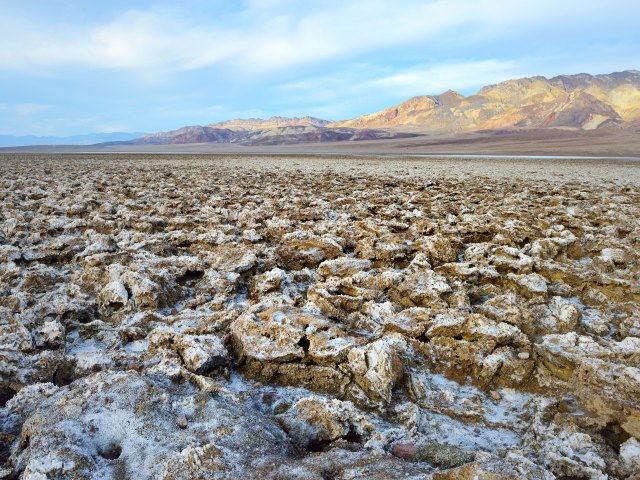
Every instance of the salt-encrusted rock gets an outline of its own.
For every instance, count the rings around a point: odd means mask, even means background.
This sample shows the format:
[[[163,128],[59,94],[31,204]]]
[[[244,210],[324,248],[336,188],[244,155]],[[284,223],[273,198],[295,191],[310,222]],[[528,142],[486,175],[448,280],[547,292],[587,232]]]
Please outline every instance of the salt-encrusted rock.
[[[26,352],[32,350],[33,346],[33,342],[29,330],[11,315],[8,311],[4,310],[2,317],[0,320],[0,343],[5,350],[23,351]]]
[[[125,284],[131,292],[131,297],[136,307],[140,309],[147,308],[152,309],[157,308],[160,304],[159,298],[161,287],[155,282],[143,274],[132,271],[128,271],[123,274],[122,279],[123,284]],[[125,298],[122,294],[119,298]]]
[[[461,246],[458,239],[440,234],[436,234],[422,239],[421,244],[422,247],[429,257],[431,259],[437,262],[443,263],[456,261]]]
[[[14,436],[18,436],[23,423],[28,416],[43,401],[58,391],[58,387],[51,383],[34,383],[19,390],[13,397],[9,399],[0,411],[0,431]]]
[[[202,373],[214,367],[220,366],[228,363],[228,354],[221,341],[218,337],[210,335],[184,335],[179,337],[176,343],[186,367],[191,371],[195,373]]]
[[[41,329],[38,330],[36,337],[36,344],[40,347],[56,348],[64,345],[65,341],[65,328],[58,320],[52,320],[44,323]]]
[[[529,256],[523,253],[517,248],[505,246],[501,246],[493,249],[493,254],[489,257],[489,261],[494,265],[497,270],[501,272],[508,271],[514,271],[521,274],[526,274],[532,272],[533,260]]]
[[[546,335],[535,347],[540,362],[538,375],[544,384],[549,375],[561,380],[565,386],[571,389],[581,402],[584,408],[602,423],[618,423],[627,433],[640,438],[640,406],[637,401],[640,390],[640,339],[629,337],[620,342],[611,341],[597,342],[589,337],[578,335],[572,332],[564,335]]]
[[[508,278],[514,282],[522,294],[528,297],[539,295],[545,295],[547,292],[547,282],[545,278],[539,274],[533,273],[526,275],[518,275],[509,273]]]
[[[303,358],[306,354],[302,340],[305,336],[307,328],[311,326],[311,330],[329,325],[326,319],[316,315],[312,315],[294,308],[281,308],[273,307],[260,312],[249,310],[231,324],[231,332],[238,346],[241,355],[260,361],[268,361],[283,362]]]
[[[397,332],[410,337],[419,337],[430,324],[431,310],[420,307],[414,307],[383,317],[383,327],[385,332]]]
[[[551,480],[555,478],[549,471],[521,456],[517,456],[510,453],[506,459],[501,459],[494,455],[477,455],[485,458],[471,463],[467,463],[459,467],[433,472],[433,479],[437,480],[480,479],[497,479],[530,480]]]
[[[532,308],[532,313],[535,318],[535,323],[534,328],[539,332],[543,334],[552,333],[567,333],[575,330],[582,316],[580,309],[576,304],[558,296],[553,296],[548,304],[544,305],[537,305]]]
[[[196,373],[204,373],[213,368],[227,364],[229,360],[229,355],[220,338],[213,335],[196,335],[184,334],[165,328],[158,328],[150,333],[148,337],[151,344],[157,347],[163,347],[177,352],[185,366],[190,371]]]
[[[350,313],[358,312],[362,307],[364,300],[363,296],[358,296],[346,295],[338,293],[332,293],[326,289],[316,286],[312,286],[307,292],[307,297],[308,301],[316,305],[322,313],[330,317],[341,319],[346,319]]]
[[[364,259],[360,259],[349,257],[341,257],[331,260],[327,260],[321,263],[318,267],[318,274],[324,277],[336,276],[341,277],[346,277],[370,269],[372,265],[371,261]]]
[[[416,306],[427,307],[440,301],[442,296],[452,291],[451,288],[447,282],[445,277],[436,273],[432,270],[420,270],[406,276],[402,282],[398,287],[398,292],[407,299],[409,306]]]
[[[372,397],[387,402],[391,401],[392,391],[402,377],[403,373],[403,357],[407,348],[406,342],[400,334],[389,334],[380,339],[365,346],[352,349],[348,355],[349,367],[354,376],[356,382]]]
[[[325,238],[318,238],[314,239],[305,239],[303,240],[293,239],[286,241],[276,249],[275,255],[279,265],[283,268],[298,270],[305,267],[316,267],[322,262],[327,259],[331,260],[342,254],[342,248],[338,243],[333,240]]]
[[[257,264],[257,258],[255,252],[244,247],[232,245],[226,245],[218,247],[214,250],[214,254],[210,260],[213,269],[223,272],[229,272],[242,273],[250,270]]]
[[[315,332],[307,335],[308,341],[308,355],[310,360],[319,365],[334,365],[345,361],[348,353],[352,348],[363,342],[359,339],[348,335],[340,329],[335,327],[331,327],[328,329]]]
[[[276,460],[283,457],[291,447],[286,433],[255,410],[250,413],[243,404],[207,394],[199,394],[189,384],[175,385],[167,379],[148,377],[130,372],[126,373],[100,373],[85,378],[43,400],[26,419],[16,449],[10,458],[26,478],[43,478],[53,475],[63,478],[119,478],[133,471],[141,479],[197,478],[218,471],[236,477],[246,476],[257,458]],[[188,429],[180,428],[175,419],[182,414],[188,421]]]
[[[640,442],[636,439],[632,437],[620,445],[620,457],[626,468],[628,468],[630,472],[636,472],[640,471]]]
[[[305,448],[316,447],[344,438],[349,438],[363,443],[375,427],[369,423],[364,415],[357,410],[352,403],[334,399],[330,400],[320,397],[307,397],[299,400],[283,415],[278,418],[285,431],[292,437],[294,443]]]
[[[531,433],[527,438],[526,442],[536,442],[540,463],[550,470],[555,476],[576,476],[603,480],[608,478],[606,472],[606,463],[590,436],[581,432],[573,425],[559,426],[553,425],[546,427],[538,423],[533,424]]]

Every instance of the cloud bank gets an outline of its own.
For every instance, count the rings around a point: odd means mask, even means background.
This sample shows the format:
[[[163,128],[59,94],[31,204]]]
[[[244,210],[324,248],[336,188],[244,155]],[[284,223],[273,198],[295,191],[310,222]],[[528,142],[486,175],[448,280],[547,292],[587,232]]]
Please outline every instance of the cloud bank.
[[[18,79],[29,79],[28,85],[17,88],[14,98],[0,97],[1,104],[49,104],[51,95],[71,106],[78,101],[76,93],[62,87],[46,96],[46,78],[78,87],[71,74],[95,83],[92,87],[106,95],[135,96],[142,87],[164,99],[164,108],[181,103],[185,111],[200,105],[223,105],[220,116],[249,110],[276,113],[295,110],[290,100],[296,99],[299,112],[312,107],[322,112],[334,106],[336,116],[355,115],[407,95],[438,93],[448,88],[470,89],[518,75],[572,73],[577,69],[603,73],[618,67],[633,68],[640,57],[636,29],[640,6],[637,1],[463,0],[408,1],[344,1],[303,2],[288,0],[253,0],[241,2],[128,2],[33,1],[0,3],[3,13],[0,19],[0,86],[7,88],[25,84]],[[28,88],[45,88],[45,99],[30,97]],[[118,82],[117,89],[101,82]],[[137,124],[134,129],[157,127]],[[119,118],[105,120],[120,124]]]

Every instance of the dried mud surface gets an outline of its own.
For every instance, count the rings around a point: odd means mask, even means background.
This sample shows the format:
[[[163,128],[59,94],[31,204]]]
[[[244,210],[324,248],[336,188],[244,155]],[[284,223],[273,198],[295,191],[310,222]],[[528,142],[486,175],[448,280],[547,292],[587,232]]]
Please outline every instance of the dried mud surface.
[[[479,160],[246,156],[17,155],[0,157],[0,479],[357,479],[607,479],[640,478],[640,163],[620,161]]]

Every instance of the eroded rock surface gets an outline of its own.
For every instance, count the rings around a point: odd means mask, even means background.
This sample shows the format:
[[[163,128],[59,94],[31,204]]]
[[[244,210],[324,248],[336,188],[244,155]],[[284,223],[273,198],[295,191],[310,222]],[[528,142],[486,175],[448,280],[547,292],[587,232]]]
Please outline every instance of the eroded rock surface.
[[[330,170],[239,168],[199,156],[178,161],[77,157],[2,159],[0,181],[0,478],[47,479],[85,479],[290,478],[294,479],[635,478],[640,467],[640,194],[636,187],[617,183],[498,181],[477,177],[453,179],[409,175],[397,176],[337,175]]]

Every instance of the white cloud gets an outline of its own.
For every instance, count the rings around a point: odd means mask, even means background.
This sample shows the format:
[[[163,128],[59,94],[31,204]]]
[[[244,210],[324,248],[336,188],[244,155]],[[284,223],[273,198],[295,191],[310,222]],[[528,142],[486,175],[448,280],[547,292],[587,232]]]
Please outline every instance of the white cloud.
[[[318,116],[326,116],[334,119],[355,116],[354,111],[359,114],[372,113],[371,105],[376,105],[380,108],[387,108],[395,102],[400,102],[417,95],[437,95],[449,89],[468,91],[507,79],[529,75],[530,71],[525,71],[521,61],[500,61],[493,58],[481,61],[465,61],[435,65],[419,65],[402,69],[388,67],[380,68],[368,64],[357,65],[337,75],[318,76],[277,85],[275,89],[278,95],[284,97],[292,108],[284,113],[297,114],[301,107],[306,111]]]
[[[522,68],[514,61],[503,61],[490,59],[488,60],[456,63],[420,68],[412,68],[402,72],[367,82],[368,86],[372,88],[379,87],[391,89],[404,96],[418,95],[427,93],[431,94],[440,93],[448,89],[461,90],[499,82],[509,78],[524,76]]]
[[[244,10],[217,18],[213,15],[189,16],[185,7],[182,11],[159,8],[127,11],[99,24],[65,24],[63,19],[53,19],[46,24],[25,14],[12,17],[9,11],[0,22],[0,69],[27,69],[74,65],[110,69],[172,71],[193,69],[223,64],[258,73],[405,46],[413,49],[417,43],[445,48],[465,41],[472,50],[473,43],[491,38],[558,26],[586,27],[585,22],[595,26],[628,21],[640,12],[638,2],[626,2],[623,11],[612,7],[617,2],[597,2],[537,0],[439,0],[428,2],[415,0],[395,1],[328,1],[302,4],[292,0],[246,2]]]

